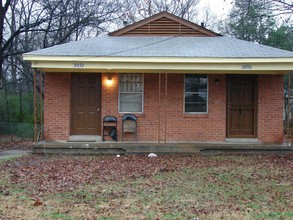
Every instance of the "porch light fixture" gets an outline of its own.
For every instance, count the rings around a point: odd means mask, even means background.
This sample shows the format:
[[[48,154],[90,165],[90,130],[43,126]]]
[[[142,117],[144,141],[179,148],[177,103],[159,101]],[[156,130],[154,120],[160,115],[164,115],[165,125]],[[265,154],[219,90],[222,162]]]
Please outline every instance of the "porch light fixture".
[[[106,85],[110,86],[114,83],[113,82],[111,75],[109,74],[106,81]]]
[[[219,83],[219,79],[216,79],[215,82],[215,83],[218,87]]]

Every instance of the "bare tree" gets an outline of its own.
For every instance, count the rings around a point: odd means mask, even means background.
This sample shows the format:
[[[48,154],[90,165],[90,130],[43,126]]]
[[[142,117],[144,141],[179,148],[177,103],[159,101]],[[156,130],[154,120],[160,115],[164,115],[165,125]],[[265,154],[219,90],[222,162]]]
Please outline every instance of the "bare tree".
[[[3,57],[2,59],[4,52],[4,47],[3,49],[4,42],[4,38],[3,34],[4,30],[4,22],[6,15],[7,12],[11,2],[11,0],[6,0],[6,2],[4,2],[1,0],[0,1],[0,41],[1,45],[0,52],[0,81],[1,79],[3,74],[2,73],[3,67],[2,69],[3,61]]]
[[[40,16],[43,14],[41,9],[35,9],[35,1],[31,0],[32,1],[16,0],[7,0],[5,5],[1,7],[2,9],[0,27],[0,39],[1,43],[0,54],[0,70],[1,68],[0,77],[0,81],[3,77],[3,64],[9,57],[22,52],[23,51],[15,51],[15,44],[17,43],[17,39],[20,35],[24,33],[33,31],[38,30],[39,25],[46,21],[47,17]],[[33,19],[29,18],[33,17]]]
[[[121,10],[121,2],[113,0],[108,1],[104,0],[97,1],[93,0],[14,0],[7,0],[4,5],[0,0],[0,39],[1,43],[0,60],[0,66],[3,67],[4,60],[11,56],[36,49],[43,48],[62,43],[80,39],[85,37],[84,33],[101,33],[102,23],[109,22],[115,18],[113,15]],[[26,48],[22,47],[13,48],[17,41],[20,42],[29,40],[30,44],[25,44]],[[0,79],[3,75],[3,71],[1,70]]]
[[[22,103],[23,93],[27,91],[32,91],[33,75],[28,63],[23,62],[21,55],[22,53],[51,46],[81,39],[91,36],[96,36],[107,30],[115,21],[120,16],[122,2],[115,0],[7,0],[4,2],[0,0],[0,39],[1,43],[0,60],[0,90],[5,89],[4,93],[7,101],[7,95],[17,94],[13,91],[18,91],[20,110],[22,110]],[[0,105],[0,115],[4,111]],[[20,113],[20,120],[24,116]],[[37,88],[40,94],[42,89]]]
[[[129,22],[127,23],[132,23],[155,14],[163,11],[167,11],[180,17],[189,20],[194,20],[197,15],[197,11],[196,8],[200,0],[125,0],[125,2],[128,7],[123,9],[124,13],[121,16],[121,20]]]
[[[277,15],[281,15],[284,14],[288,15],[292,17],[293,13],[293,1],[291,0],[271,0],[271,1],[274,5],[274,10],[275,10]]]

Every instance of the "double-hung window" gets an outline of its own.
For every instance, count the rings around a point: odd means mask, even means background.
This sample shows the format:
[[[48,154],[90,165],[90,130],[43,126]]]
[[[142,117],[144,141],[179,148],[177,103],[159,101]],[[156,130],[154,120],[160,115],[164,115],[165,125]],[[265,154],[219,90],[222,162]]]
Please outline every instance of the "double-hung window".
[[[119,112],[122,113],[142,113],[143,111],[143,74],[130,74],[126,73],[128,74],[120,74],[119,77]]]
[[[185,97],[184,108],[185,113],[207,113],[208,111],[208,76],[205,74],[187,74],[185,75],[184,86],[184,93]]]

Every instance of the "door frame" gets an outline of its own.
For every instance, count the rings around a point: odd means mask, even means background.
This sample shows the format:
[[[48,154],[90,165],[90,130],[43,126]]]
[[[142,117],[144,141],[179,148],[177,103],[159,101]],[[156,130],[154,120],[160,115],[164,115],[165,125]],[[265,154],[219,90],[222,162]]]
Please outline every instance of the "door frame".
[[[99,83],[100,85],[100,106],[99,110],[101,115],[100,119],[99,130],[100,128],[100,133],[95,134],[98,136],[101,136],[102,132],[102,96],[102,74],[100,73],[89,73],[77,72],[73,72],[71,73],[70,82],[70,132],[69,134],[70,136],[75,135],[81,135],[85,136],[87,135],[79,134],[73,134],[73,103],[73,77],[76,75],[82,75],[86,76],[90,74],[96,74],[100,75]]]
[[[257,118],[258,110],[258,75],[253,74],[249,75],[239,74],[235,74],[229,75],[228,73],[227,78],[227,85],[226,92],[227,90],[226,97],[226,138],[257,138],[258,131],[257,127],[258,129],[257,123],[258,125],[258,116]],[[254,79],[254,121],[253,128],[254,134],[252,135],[232,135],[232,137],[229,133],[229,99],[230,85],[230,81],[229,81],[231,77],[246,77],[248,76],[253,77]]]

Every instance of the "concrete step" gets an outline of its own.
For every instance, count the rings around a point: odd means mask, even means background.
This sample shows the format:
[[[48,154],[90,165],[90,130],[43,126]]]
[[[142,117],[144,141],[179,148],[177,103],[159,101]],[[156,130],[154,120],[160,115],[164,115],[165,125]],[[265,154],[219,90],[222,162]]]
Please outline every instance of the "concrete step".
[[[101,142],[101,136],[95,135],[72,135],[68,138],[70,139],[66,142]]]
[[[40,154],[94,154],[125,154],[125,150],[122,148],[113,148],[103,147],[105,148],[97,147],[96,148],[92,147],[85,148],[79,147],[35,147],[33,149],[33,153]]]
[[[237,144],[241,143],[239,144],[244,143],[246,144],[251,143],[255,144],[259,143],[257,138],[226,138],[226,142],[229,143],[239,143]]]

